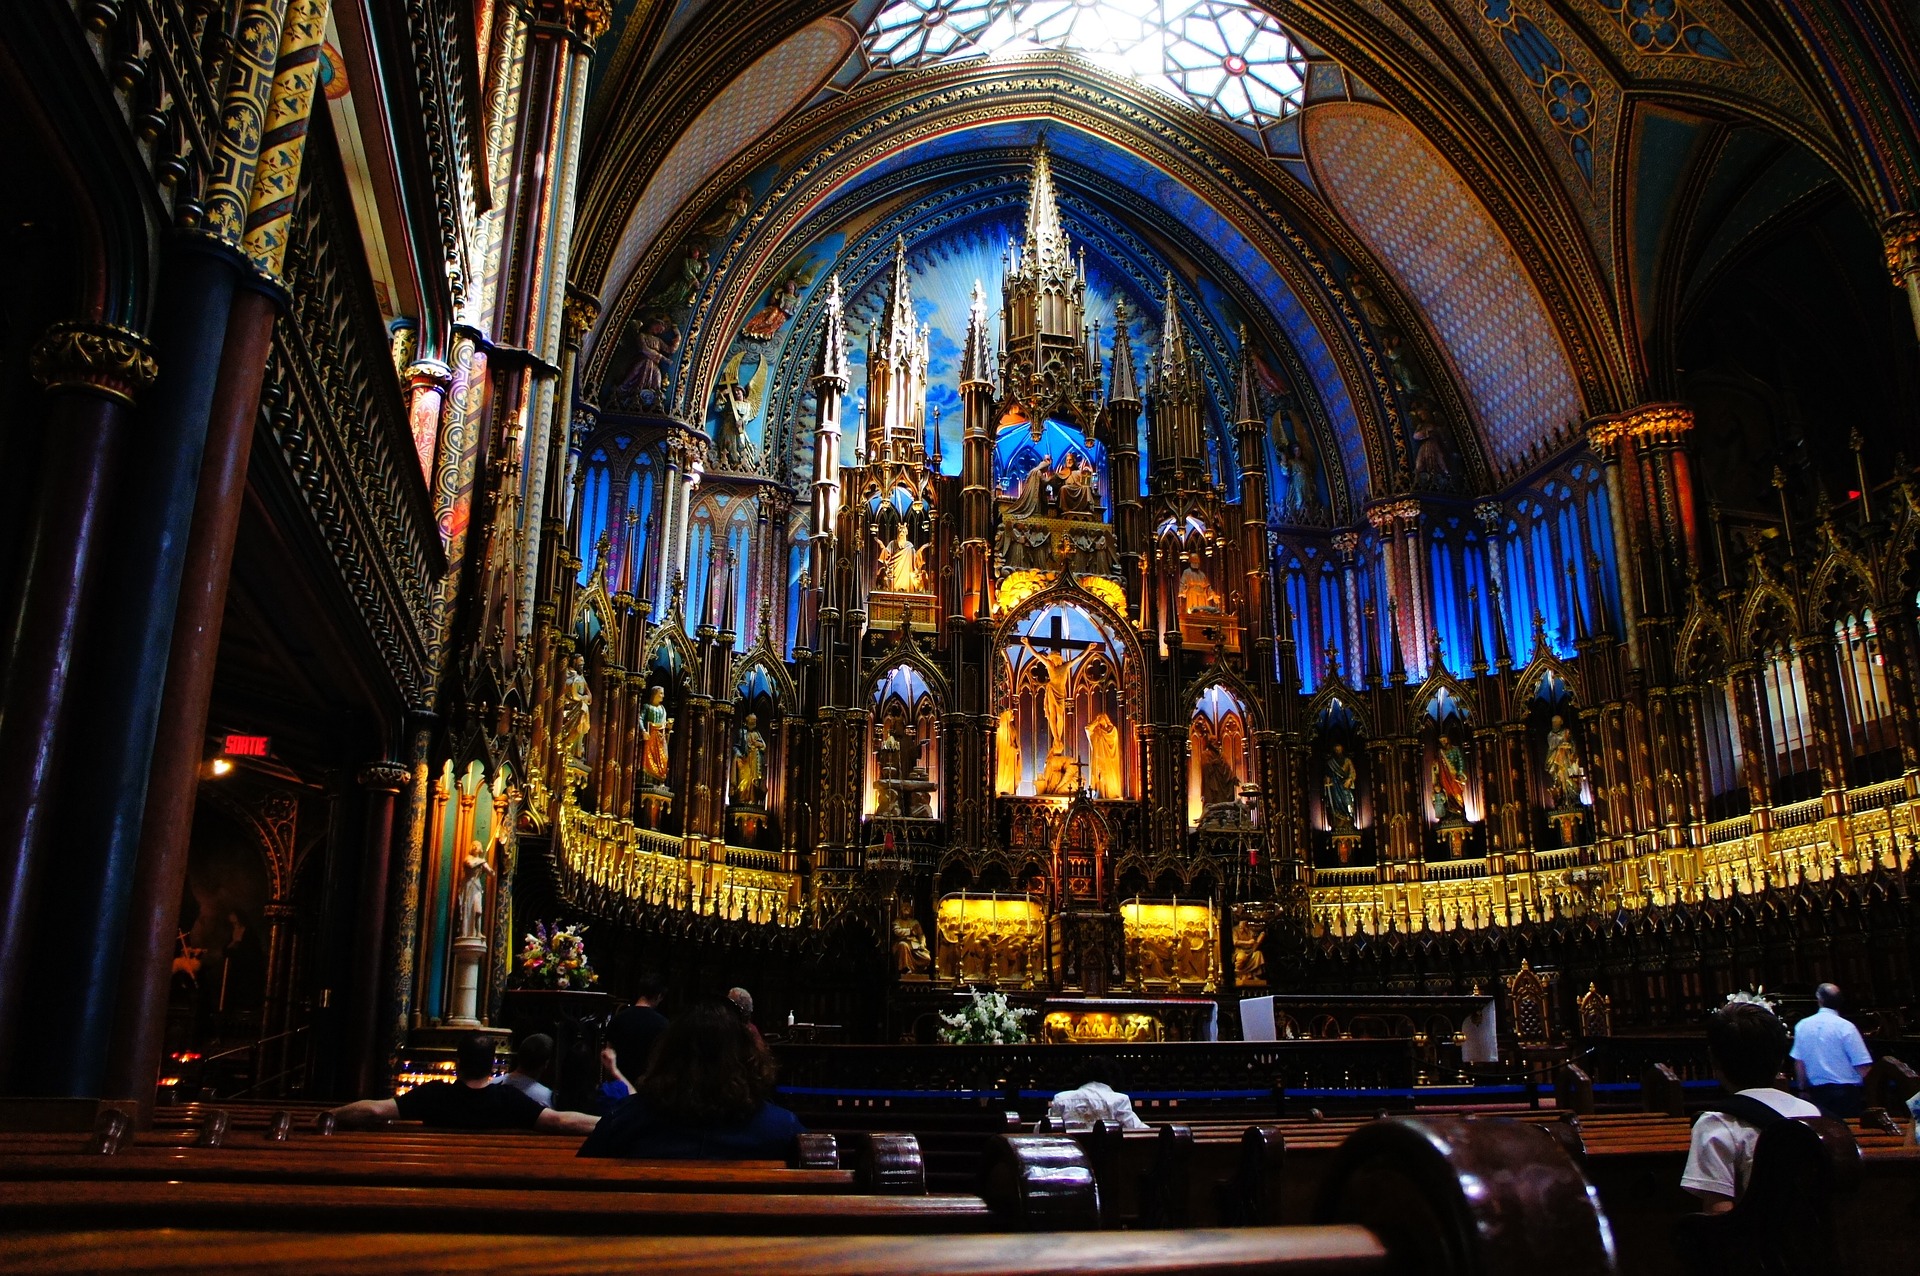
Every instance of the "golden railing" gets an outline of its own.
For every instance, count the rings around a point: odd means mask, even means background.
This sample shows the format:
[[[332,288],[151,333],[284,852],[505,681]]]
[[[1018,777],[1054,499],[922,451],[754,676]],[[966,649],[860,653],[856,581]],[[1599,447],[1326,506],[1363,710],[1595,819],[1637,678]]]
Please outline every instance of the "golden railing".
[[[680,838],[642,829],[626,821],[565,805],[560,811],[559,842],[563,870],[584,882],[647,907],[674,910],[753,924],[787,927],[798,925],[803,917],[800,874],[778,869],[779,854]]]

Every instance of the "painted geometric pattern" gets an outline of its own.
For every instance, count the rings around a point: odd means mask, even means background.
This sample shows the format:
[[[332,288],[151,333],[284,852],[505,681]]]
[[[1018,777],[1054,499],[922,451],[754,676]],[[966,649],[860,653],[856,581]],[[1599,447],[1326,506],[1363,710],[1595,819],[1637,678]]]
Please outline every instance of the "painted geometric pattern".
[[[1576,381],[1542,302],[1512,248],[1447,160],[1406,123],[1385,111],[1361,105],[1326,104],[1306,113],[1309,156],[1339,209],[1417,302],[1453,363],[1497,468],[1515,463],[1535,441],[1559,436],[1582,412]]]
[[[850,30],[839,21],[825,20],[811,24],[753,63],[706,107],[668,153],[631,214],[607,269],[605,295],[613,296],[660,231],[703,182],[807,97],[844,59],[853,44]]]
[[[1739,61],[1714,32],[1678,0],[1601,0],[1601,6],[1610,13],[1635,47],[1642,52],[1653,55],[1697,56],[1730,63]]]
[[[1485,0],[1483,17],[1499,34],[1503,44],[1529,83],[1540,93],[1542,106],[1555,129],[1560,132],[1588,184],[1594,179],[1594,154],[1591,133],[1595,118],[1595,95],[1592,85],[1569,64],[1557,46],[1534,22],[1516,10],[1515,0]]]

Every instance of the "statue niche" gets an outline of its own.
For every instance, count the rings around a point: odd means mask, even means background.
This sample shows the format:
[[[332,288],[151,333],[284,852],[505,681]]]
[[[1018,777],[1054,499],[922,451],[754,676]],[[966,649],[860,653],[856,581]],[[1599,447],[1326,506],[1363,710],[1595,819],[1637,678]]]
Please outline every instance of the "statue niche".
[[[1322,852],[1330,845],[1332,865],[1348,866],[1360,859],[1367,834],[1363,826],[1369,822],[1363,789],[1366,763],[1365,743],[1356,718],[1347,706],[1335,698],[1316,716],[1312,775],[1321,808],[1312,823]],[[1320,859],[1324,867],[1330,864],[1327,858]]]
[[[1066,796],[1085,792],[1102,799],[1124,797],[1125,773],[1116,648],[1085,612],[1063,604],[1036,614],[1021,624],[1004,651],[1008,695],[996,727],[996,789],[1003,795]]]
[[[1476,799],[1472,778],[1472,763],[1469,724],[1458,703],[1443,689],[1428,707],[1425,731],[1426,791],[1429,819],[1448,858],[1461,858],[1469,841],[1477,840]]]
[[[935,574],[931,563],[933,519],[923,496],[898,483],[888,492],[873,492],[868,499],[867,527],[872,568],[868,611],[874,628],[895,629],[903,621],[925,633],[935,628],[934,599]]]
[[[1217,684],[1203,692],[1196,703],[1189,727],[1190,761],[1189,823],[1195,827],[1245,824],[1247,814],[1241,805],[1241,792],[1249,777],[1247,745],[1249,736],[1245,706],[1232,692]]]
[[[1581,845],[1591,797],[1577,711],[1566,682],[1551,671],[1543,674],[1529,707],[1529,733],[1537,750],[1539,793],[1547,825],[1554,831],[1561,846]]]
[[[737,681],[731,745],[727,752],[727,796],[733,834],[743,846],[757,846],[763,830],[767,828],[779,795],[773,784],[781,706],[767,668],[755,661],[744,670]]]
[[[1010,425],[1002,430],[995,449],[1001,508],[994,551],[1000,573],[1018,570],[1068,570],[1077,575],[1110,575],[1117,569],[1112,528],[1105,520],[1101,491],[1100,446],[1067,425],[1048,419]]]
[[[868,729],[868,815],[880,819],[939,819],[940,758],[939,739],[940,706],[921,672],[912,666],[901,664],[887,671],[875,687]]]

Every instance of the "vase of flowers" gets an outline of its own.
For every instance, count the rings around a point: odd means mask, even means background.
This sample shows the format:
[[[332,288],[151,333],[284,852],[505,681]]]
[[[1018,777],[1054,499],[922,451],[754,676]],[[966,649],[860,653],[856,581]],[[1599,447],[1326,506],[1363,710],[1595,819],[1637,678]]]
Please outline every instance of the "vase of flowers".
[[[533,931],[525,936],[518,963],[519,985],[526,988],[550,990],[588,990],[599,978],[591,967],[585,950],[583,937],[587,927],[580,925],[565,926],[536,920]]]
[[[1035,1014],[1034,1010],[1011,1007],[1004,993],[983,993],[970,987],[968,1004],[955,1014],[940,1014],[942,1026],[938,1037],[945,1044],[984,1045],[1024,1044],[1029,1038],[1023,1022]]]

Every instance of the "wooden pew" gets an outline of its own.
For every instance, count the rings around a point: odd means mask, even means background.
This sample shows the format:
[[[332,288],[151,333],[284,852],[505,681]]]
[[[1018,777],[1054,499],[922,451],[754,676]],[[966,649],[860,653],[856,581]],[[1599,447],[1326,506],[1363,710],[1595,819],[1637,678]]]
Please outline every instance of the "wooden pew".
[[[1343,1142],[1310,1226],[1213,1231],[1096,1233],[1075,1237],[922,1235],[911,1245],[868,1236],[826,1237],[852,1217],[843,1199],[627,1195],[611,1205],[590,1194],[551,1194],[569,1203],[544,1213],[544,1233],[535,1242],[512,1238],[528,1219],[493,1216],[483,1230],[461,1235],[499,1203],[465,1189],[426,1192],[416,1212],[398,1203],[395,1189],[295,1189],[319,1198],[289,1205],[265,1191],[243,1200],[238,1186],[214,1185],[232,1196],[210,1206],[189,1198],[114,1200],[112,1218],[136,1226],[167,1210],[168,1231],[59,1231],[84,1205],[63,1185],[33,1184],[41,1198],[22,1206],[0,1197],[0,1224],[31,1221],[38,1233],[0,1238],[0,1271],[73,1272],[109,1267],[131,1273],[283,1270],[599,1272],[643,1265],[651,1274],[755,1268],[820,1276],[979,1276],[996,1273],[1271,1273],[1326,1276],[1413,1272],[1451,1276],[1609,1276],[1616,1272],[1605,1222],[1577,1166],[1560,1145],[1538,1128],[1510,1121],[1402,1119],[1372,1123]],[[1001,1139],[983,1174],[983,1210],[1017,1202],[1028,1217],[986,1216],[998,1227],[1089,1224],[1094,1179],[1071,1141],[1031,1136]],[[223,1216],[284,1229],[291,1213],[309,1230],[340,1229],[324,1238],[203,1230]],[[926,1215],[868,1210],[901,1232],[927,1232]],[[397,1217],[411,1226],[409,1235],[368,1234]],[[607,1239],[607,1231],[669,1232],[673,1235]],[[938,1198],[850,1198],[904,1206]],[[784,1208],[795,1199],[817,1207],[809,1214]],[[639,1202],[671,1204],[673,1210],[634,1210]],[[135,1194],[164,1186],[136,1184]]]

